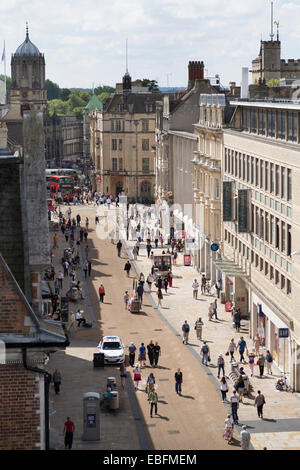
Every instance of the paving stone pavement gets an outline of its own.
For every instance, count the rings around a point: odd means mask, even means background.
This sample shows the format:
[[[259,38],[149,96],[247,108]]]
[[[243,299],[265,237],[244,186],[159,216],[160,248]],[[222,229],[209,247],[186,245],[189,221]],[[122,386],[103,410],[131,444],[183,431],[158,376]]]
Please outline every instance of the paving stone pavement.
[[[157,310],[177,335],[181,336],[181,326],[186,319],[191,327],[188,349],[200,358],[200,350],[202,343],[197,340],[193,327],[197,318],[201,317],[204,322],[203,331],[203,339],[207,341],[211,354],[211,363],[208,368],[204,367],[218,390],[217,368],[216,364],[218,355],[222,353],[225,360],[225,370],[226,376],[230,371],[229,356],[225,356],[231,337],[237,342],[241,335],[245,337],[249,351],[254,345],[248,334],[248,321],[242,320],[240,333],[236,333],[232,326],[231,314],[225,311],[225,306],[218,301],[218,320],[208,321],[208,308],[210,303],[217,296],[199,295],[198,300],[193,298],[192,285],[194,279],[200,280],[201,276],[192,266],[183,266],[183,255],[179,254],[177,265],[172,267],[172,271],[175,276],[173,280],[173,287],[169,288],[162,301],[163,307]],[[272,449],[300,449],[300,403],[298,394],[289,392],[279,392],[275,390],[275,381],[282,375],[277,367],[273,364],[273,375],[266,375],[260,379],[258,366],[255,366],[254,375],[250,380],[252,387],[252,394],[248,397],[244,397],[238,411],[240,425],[248,423],[251,434],[251,441],[254,448],[259,450],[265,447]],[[151,270],[151,262],[148,258],[144,243],[143,242],[135,265],[138,273],[143,272],[146,277]],[[264,420],[258,419],[254,402],[254,398],[260,388],[267,402],[264,408]],[[126,242],[133,262],[131,251],[136,241],[130,240]],[[152,302],[157,302],[156,293],[152,285]],[[244,365],[246,373],[250,374],[248,364]],[[154,227],[155,220],[152,215],[152,220],[149,226]],[[161,253],[162,249],[153,249],[154,253]],[[233,388],[230,384],[228,396],[230,396]],[[237,427],[235,433],[241,430]],[[226,407],[229,411],[229,406],[225,404]],[[131,238],[131,230],[128,237]],[[138,210],[142,210],[140,205]]]
[[[102,240],[93,222],[96,209],[90,206],[74,208],[74,213],[81,212],[82,221],[87,214],[90,219],[90,229],[88,242],[93,263],[92,276],[87,281],[94,314],[98,325],[90,329],[81,329],[71,332],[71,345],[63,352],[56,353],[49,361],[48,367],[51,372],[57,367],[62,373],[62,387],[60,396],[55,396],[51,389],[52,408],[51,423],[57,443],[61,437],[58,447],[62,445],[62,428],[66,415],[70,415],[77,425],[75,436],[74,448],[97,449],[138,449],[142,448],[155,449],[238,449],[238,441],[235,447],[229,447],[222,437],[226,412],[210,379],[199,365],[198,360],[165,323],[157,311],[153,309],[150,299],[144,304],[142,314],[134,315],[123,308],[123,292],[132,288],[134,272],[129,280],[124,273],[125,253],[119,259],[116,254],[116,247],[107,239]],[[152,369],[148,367],[142,369],[143,380],[137,393],[132,390],[132,372],[130,367],[125,391],[121,391],[121,408],[115,417],[110,414],[101,413],[101,421],[102,439],[96,443],[85,443],[82,439],[82,395],[87,391],[104,391],[107,376],[115,375],[119,384],[118,368],[114,367],[106,367],[102,370],[93,369],[91,361],[101,334],[113,333],[121,336],[126,346],[133,340],[137,346],[143,341],[157,340],[163,349],[159,365],[154,371],[159,399],[159,414],[151,419],[149,415],[149,404],[144,390],[147,376]],[[179,366],[184,372],[183,394],[181,398],[174,391],[174,373]],[[100,282],[104,284],[106,291],[105,303],[100,306],[97,292]],[[102,228],[107,225],[103,216]],[[87,306],[83,304],[86,314]]]

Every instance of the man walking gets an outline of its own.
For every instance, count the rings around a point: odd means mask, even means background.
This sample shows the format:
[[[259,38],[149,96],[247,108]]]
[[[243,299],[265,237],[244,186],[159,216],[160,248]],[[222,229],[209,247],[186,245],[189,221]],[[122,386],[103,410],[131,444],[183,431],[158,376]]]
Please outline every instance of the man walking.
[[[250,442],[251,436],[249,432],[248,430],[247,432],[247,427],[248,426],[244,425],[242,426],[242,430],[240,434],[241,438],[241,446],[242,450],[249,450],[250,446]]]
[[[201,349],[202,355],[203,356],[202,359],[202,364],[206,365],[207,367],[208,363],[209,349],[209,348],[206,343],[205,340]]]
[[[205,274],[203,274],[201,280],[201,294],[205,294],[206,279]]]
[[[183,336],[183,340],[182,342],[186,344],[188,344],[189,335],[190,327],[188,323],[187,324],[187,320],[185,320],[184,324],[182,326]]]
[[[177,373],[176,371],[175,376],[175,389],[176,393],[180,395],[181,396],[182,389],[183,377],[182,373],[178,367]]]
[[[154,363],[154,367],[157,367],[158,363],[159,357],[161,354],[161,348],[158,343],[159,342],[155,342],[155,344],[153,350]]]
[[[156,391],[155,390],[151,392],[149,396],[150,406],[150,416],[152,419],[153,409],[154,407],[155,409],[155,415],[157,415],[157,408],[158,396]]]
[[[116,246],[117,246],[118,257],[122,257],[121,256],[122,242],[119,240]]]
[[[138,299],[140,300],[142,306],[143,298],[144,289],[143,287],[143,283],[140,282],[137,288]]]
[[[217,296],[218,300],[220,298],[221,284],[221,280],[219,280],[221,279],[217,280],[215,286],[217,292]]]
[[[131,367],[134,367],[135,359],[135,355],[136,347],[132,341],[128,347],[129,353],[129,363]]]
[[[234,420],[234,424],[238,424],[238,416],[237,411],[239,404],[239,398],[238,398],[236,390],[233,390],[233,394],[230,398],[231,407],[233,422]]]
[[[199,284],[197,280],[198,279],[195,279],[192,285],[193,291],[193,298],[197,300],[198,292]]]
[[[65,449],[70,449],[72,448],[73,438],[73,434],[75,430],[75,426],[74,422],[69,418],[71,417],[67,417],[67,420],[64,424],[63,434],[65,435],[64,441],[65,447]]]
[[[53,374],[53,380],[55,392],[56,395],[59,394],[60,390],[61,380],[61,376],[60,372],[56,369],[54,373]]]
[[[125,272],[126,270],[127,276],[128,278],[130,273],[131,267],[131,265],[128,259],[124,267]]]
[[[246,363],[244,356],[244,352],[246,348],[246,342],[243,337],[241,337],[238,343],[238,347],[240,356],[240,360],[241,364],[242,362]]]
[[[257,408],[258,417],[263,419],[263,407],[265,403],[265,398],[263,394],[262,395],[260,390],[258,390],[257,395],[255,398],[254,406],[258,407]]]
[[[99,288],[99,292],[98,290],[99,294],[100,302],[104,303],[105,289],[102,283]]]

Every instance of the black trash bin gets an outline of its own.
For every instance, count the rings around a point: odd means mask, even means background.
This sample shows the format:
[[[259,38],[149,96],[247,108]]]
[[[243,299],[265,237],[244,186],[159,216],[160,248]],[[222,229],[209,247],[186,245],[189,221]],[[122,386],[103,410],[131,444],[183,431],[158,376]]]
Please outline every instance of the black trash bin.
[[[94,353],[93,360],[94,367],[104,367],[104,354],[102,353]]]

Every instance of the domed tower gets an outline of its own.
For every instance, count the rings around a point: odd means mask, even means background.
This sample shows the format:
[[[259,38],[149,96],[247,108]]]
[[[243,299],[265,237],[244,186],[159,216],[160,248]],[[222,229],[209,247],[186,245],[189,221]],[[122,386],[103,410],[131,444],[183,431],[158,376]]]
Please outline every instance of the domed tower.
[[[12,82],[10,94],[10,102],[15,103],[26,104],[30,109],[43,110],[47,107],[47,92],[45,86],[45,63],[44,54],[40,53],[39,50],[29,39],[28,26],[26,26],[26,36],[25,40],[17,49],[11,60],[11,74]]]

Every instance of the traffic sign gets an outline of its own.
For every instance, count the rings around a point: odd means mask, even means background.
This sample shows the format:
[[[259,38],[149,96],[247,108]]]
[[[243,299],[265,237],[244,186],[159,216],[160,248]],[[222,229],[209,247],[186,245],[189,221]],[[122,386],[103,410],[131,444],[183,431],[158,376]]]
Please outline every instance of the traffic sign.
[[[215,252],[218,251],[219,247],[220,246],[216,243],[212,243],[214,244],[211,244],[211,250]]]
[[[103,180],[99,177],[97,179],[98,184],[99,183]]]

